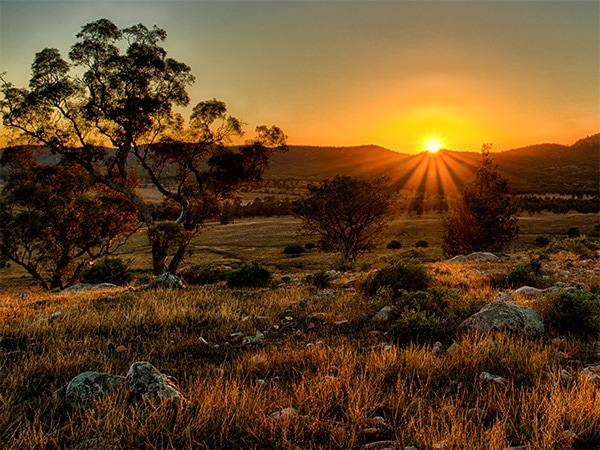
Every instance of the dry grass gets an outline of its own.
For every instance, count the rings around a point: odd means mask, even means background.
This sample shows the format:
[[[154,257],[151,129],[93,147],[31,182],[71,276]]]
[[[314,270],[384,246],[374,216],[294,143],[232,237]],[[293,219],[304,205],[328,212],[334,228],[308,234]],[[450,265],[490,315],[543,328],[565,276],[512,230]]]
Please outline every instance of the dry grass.
[[[443,343],[448,347],[454,340],[460,347],[434,355],[431,342],[395,345],[385,333],[387,327],[370,320],[386,300],[382,298],[366,298],[343,279],[333,286],[335,295],[321,295],[305,281],[305,274],[334,267],[336,254],[309,252],[295,259],[282,255],[284,245],[311,240],[295,236],[298,220],[287,218],[244,220],[232,225],[208,227],[195,243],[187,263],[206,262],[233,264],[256,258],[276,271],[274,288],[233,290],[220,285],[177,291],[108,291],[73,294],[52,294],[35,289],[14,266],[1,272],[0,309],[0,448],[77,448],[81,449],[172,448],[357,448],[368,442],[390,439],[422,449],[500,449],[527,444],[532,449],[573,448],[565,430],[577,434],[576,448],[600,448],[600,387],[581,373],[581,367],[600,363],[598,342],[568,339],[552,344],[552,335],[526,339],[505,334],[456,336]],[[143,403],[131,403],[125,393],[112,394],[85,413],[56,410],[51,393],[79,373],[92,370],[124,375],[132,362],[146,360],[176,379],[187,402],[179,412]],[[442,285],[474,301],[491,301],[501,288],[499,283],[510,269],[530,258],[523,252],[492,263],[427,263],[427,270]],[[377,267],[410,249],[419,238],[429,241],[428,255],[440,257],[441,224],[437,215],[399,219],[391,224],[383,241],[399,238],[405,247],[398,251],[379,249],[364,256],[365,267]],[[556,274],[556,280],[599,288],[600,266],[568,255],[557,255],[543,262],[543,270]],[[552,219],[556,230],[573,226],[572,217],[540,215],[526,222],[527,240],[542,233]],[[136,236],[124,253],[138,271],[148,267],[146,237]],[[245,345],[231,333],[253,335],[258,329],[266,335],[264,344]],[[508,386],[497,386],[479,379],[482,370],[507,378]],[[290,407],[298,411],[296,416],[273,421],[271,413]],[[576,217],[582,229],[598,217]],[[574,376],[569,381],[560,376],[563,369]],[[281,284],[283,274],[292,279]]]
[[[502,449],[516,445],[529,445],[531,449],[572,448],[564,432],[577,433],[579,446],[600,449],[600,387],[580,373],[581,367],[596,361],[597,344],[570,339],[554,345],[549,335],[530,339],[505,334],[456,336],[457,350],[434,355],[430,343],[395,346],[371,318],[381,305],[380,300],[367,298],[350,288],[335,288],[335,295],[319,296],[313,287],[294,281],[276,288],[256,290],[232,290],[219,285],[182,291],[112,291],[66,295],[33,293],[26,297],[5,294],[0,301],[1,326],[0,357],[0,440],[5,448],[354,448],[371,441],[392,439],[407,447],[456,449]],[[181,411],[129,402],[125,393],[113,394],[86,412],[60,412],[53,407],[52,392],[83,371],[92,370],[124,375],[132,361],[147,360],[164,372],[176,377],[187,401]],[[515,261],[502,261],[494,264],[434,263],[427,265],[440,284],[461,290],[467,297],[492,299],[497,291],[486,273],[505,269]],[[266,335],[264,345],[244,345],[230,333],[254,334],[258,329]],[[478,378],[482,370],[507,378],[508,386],[497,386]],[[296,416],[273,421],[271,414],[289,406],[297,411]],[[574,376],[568,381],[561,377],[562,368]],[[567,358],[555,357],[560,350]],[[128,350],[116,351],[121,344]]]

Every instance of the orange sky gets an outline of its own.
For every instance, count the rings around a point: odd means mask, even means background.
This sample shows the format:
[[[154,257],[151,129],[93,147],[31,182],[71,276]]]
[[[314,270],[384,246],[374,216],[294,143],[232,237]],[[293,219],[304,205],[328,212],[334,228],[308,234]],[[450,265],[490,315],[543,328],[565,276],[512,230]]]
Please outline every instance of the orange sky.
[[[478,150],[483,142],[493,142],[495,151],[544,142],[571,144],[577,139],[600,131],[600,1],[382,1],[320,2],[138,0],[134,1],[0,1],[0,69],[16,86],[26,86],[33,55],[45,47],[58,47],[65,57],[81,25],[105,16],[121,27],[139,23],[162,26],[169,35],[164,45],[172,57],[190,65],[197,80],[189,92],[193,103],[215,97],[226,102],[231,113],[248,123],[248,134],[258,124],[277,124],[288,134],[290,144],[325,145],[357,145],[371,143],[411,154],[422,151],[428,137],[436,136],[447,149]]]

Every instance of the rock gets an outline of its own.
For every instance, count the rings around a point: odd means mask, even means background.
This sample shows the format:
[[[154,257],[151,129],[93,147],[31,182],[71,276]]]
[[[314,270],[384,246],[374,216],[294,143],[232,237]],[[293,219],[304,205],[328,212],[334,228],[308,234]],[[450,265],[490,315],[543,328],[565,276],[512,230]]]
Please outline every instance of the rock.
[[[493,302],[484,306],[481,310],[465,320],[459,325],[458,330],[462,332],[470,330],[476,330],[485,332],[496,331],[509,331],[526,334],[531,333],[539,333],[544,330],[544,326],[542,317],[532,309],[526,306],[502,302]]]
[[[63,315],[63,312],[60,310],[54,312],[49,315],[49,318],[53,319],[59,317]]]
[[[62,290],[61,293],[72,293],[92,290],[113,289],[120,287],[116,285],[111,283],[89,284],[85,283],[80,283],[69,287]]]
[[[497,375],[494,375],[484,371],[480,374],[479,378],[485,381],[488,381],[495,385],[502,386],[506,386],[508,383],[508,381],[502,377]]]
[[[177,389],[174,379],[162,373],[151,364],[147,362],[134,362],[131,366],[125,379],[129,382],[132,393],[139,395],[145,399],[154,401],[158,400],[170,403],[177,408],[183,403],[184,399],[180,392]]]
[[[432,350],[432,354],[435,356],[436,356],[443,352],[444,348],[443,349],[443,344],[440,342],[438,341],[434,343]]]
[[[460,349],[460,345],[458,343],[454,342],[453,342],[447,350],[447,353],[453,353]]]
[[[257,330],[254,336],[245,336],[243,339],[242,343],[246,345],[259,344],[263,343],[265,338],[264,334],[261,332]]]
[[[160,275],[153,279],[148,288],[155,289],[161,288],[174,289],[185,289],[186,287],[182,282],[179,277],[168,272],[167,272]]]
[[[397,307],[392,305],[388,305],[380,309],[377,313],[372,319],[374,321],[385,322],[393,320],[399,316],[400,312]]]
[[[395,450],[400,448],[399,442],[390,440],[385,441],[379,441],[366,444],[360,447],[360,450]]]
[[[315,298],[319,299],[323,299],[335,295],[335,290],[331,289],[326,289],[320,292],[315,295]]]
[[[492,253],[486,252],[474,252],[468,255],[458,255],[454,257],[449,260],[450,262],[463,261],[493,261],[499,259],[499,257]]]
[[[510,298],[523,297],[539,297],[543,295],[546,291],[546,290],[533,287],[529,286],[523,286],[510,293]]]
[[[339,326],[345,325],[349,323],[350,322],[346,319],[342,319],[344,320],[341,320],[334,322],[334,325]]]
[[[288,418],[292,418],[296,416],[297,414],[297,410],[293,408],[289,407],[291,408],[285,408],[279,411],[277,411],[271,414],[270,417],[273,420],[280,420]]]
[[[60,406],[62,400],[64,400],[64,405],[69,408],[82,410],[89,409],[94,401],[102,399],[107,394],[117,387],[124,379],[124,377],[111,375],[106,373],[93,372],[92,371],[79,374],[70,381],[64,390],[64,397],[62,398],[62,388],[56,391],[52,396]]]
[[[570,372],[565,369],[562,369],[560,373],[560,375],[562,379],[567,381],[572,379],[572,374],[571,376]]]
[[[505,302],[510,300],[510,295],[503,292],[499,292],[495,297],[493,301],[496,302]]]
[[[571,445],[575,443],[579,438],[579,436],[574,432],[570,430],[566,430],[561,433],[561,435],[562,439],[567,442]]]

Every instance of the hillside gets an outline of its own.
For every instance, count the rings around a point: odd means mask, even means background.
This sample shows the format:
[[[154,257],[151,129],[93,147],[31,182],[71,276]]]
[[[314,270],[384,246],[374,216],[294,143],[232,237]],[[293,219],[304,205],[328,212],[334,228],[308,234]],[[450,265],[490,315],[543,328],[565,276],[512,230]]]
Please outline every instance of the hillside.
[[[420,190],[433,184],[425,182],[427,177],[440,178],[451,178],[451,183],[459,187],[472,176],[473,169],[477,166],[480,156],[478,152],[463,152],[444,150],[435,155],[424,153],[413,155],[404,154],[373,145],[352,147],[321,147],[291,146],[287,153],[274,155],[268,175],[272,179],[291,178],[317,180],[339,174],[358,176],[369,176],[388,175],[401,186],[410,190]],[[503,175],[508,178],[512,189],[518,193],[554,193],[575,194],[580,193],[597,194],[600,177],[600,133],[577,141],[571,146],[556,144],[540,144],[494,153],[493,157]]]

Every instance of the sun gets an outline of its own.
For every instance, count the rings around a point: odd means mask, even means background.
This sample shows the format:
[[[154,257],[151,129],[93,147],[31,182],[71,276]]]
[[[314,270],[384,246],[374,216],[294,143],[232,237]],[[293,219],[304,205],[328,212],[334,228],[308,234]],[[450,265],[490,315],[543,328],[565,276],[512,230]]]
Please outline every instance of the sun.
[[[435,138],[430,138],[425,141],[425,150],[431,153],[436,153],[441,149],[442,145],[439,139]]]

